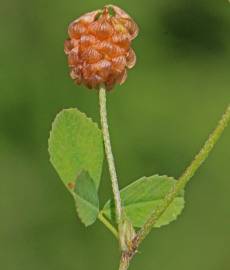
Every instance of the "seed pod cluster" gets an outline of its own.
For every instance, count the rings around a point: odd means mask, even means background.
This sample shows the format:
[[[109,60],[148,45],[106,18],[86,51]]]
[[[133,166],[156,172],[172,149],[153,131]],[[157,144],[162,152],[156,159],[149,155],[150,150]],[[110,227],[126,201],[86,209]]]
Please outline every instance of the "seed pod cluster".
[[[86,14],[71,23],[68,29],[69,39],[66,40],[64,46],[64,51],[68,58],[68,64],[70,68],[70,76],[78,85],[82,84],[91,89],[98,89],[101,85],[105,86],[107,90],[113,89],[114,85],[124,83],[127,77],[127,70],[133,67],[136,62],[136,57],[135,53],[131,47],[131,43],[138,33],[138,26],[128,14],[118,7],[111,5],[110,6],[106,6],[101,10],[94,11]]]

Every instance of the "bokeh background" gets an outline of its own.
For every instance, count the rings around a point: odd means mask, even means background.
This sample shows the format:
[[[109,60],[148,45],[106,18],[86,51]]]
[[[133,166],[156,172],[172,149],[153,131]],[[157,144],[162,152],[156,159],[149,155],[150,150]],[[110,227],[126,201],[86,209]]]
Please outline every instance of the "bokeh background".
[[[67,36],[67,25],[74,19],[83,13],[102,7],[107,2],[101,0],[67,1],[53,0],[1,0],[0,17],[0,162],[0,269],[9,270],[61,270],[96,269],[100,270],[117,269],[119,256],[118,247],[112,236],[99,222],[87,229],[81,225],[75,213],[73,201],[50,164],[47,149],[47,140],[52,120],[61,109],[76,106],[98,122],[97,93],[75,86],[68,76],[68,70],[62,44]],[[109,94],[108,103],[113,145],[120,182],[122,187],[144,175],[148,176],[157,173],[178,177],[199,149],[230,101],[230,3],[226,0],[207,1],[203,0],[176,0],[172,1],[142,0],[119,0],[111,3],[121,6],[133,16],[140,26],[140,34],[133,44],[139,60],[137,65],[129,74],[129,78],[125,84]],[[131,269],[192,270],[230,270],[230,130],[229,127],[208,160],[202,167],[186,189],[186,209],[176,222],[161,229],[154,230],[141,247],[140,253],[133,262]],[[101,205],[112,195],[107,171],[105,166],[101,188]]]

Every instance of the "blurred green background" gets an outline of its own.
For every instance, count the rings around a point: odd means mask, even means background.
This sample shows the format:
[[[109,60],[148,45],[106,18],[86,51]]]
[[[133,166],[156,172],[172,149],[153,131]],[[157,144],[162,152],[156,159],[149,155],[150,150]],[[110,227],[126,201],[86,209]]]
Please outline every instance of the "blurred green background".
[[[0,19],[1,42],[0,47],[0,178],[0,270],[62,270],[95,269],[102,270],[117,269],[119,256],[118,247],[112,236],[99,222],[87,229],[81,225],[75,213],[73,201],[50,164],[47,149],[47,140],[52,120],[61,109],[76,106],[98,122],[97,93],[75,86],[69,77],[65,56],[63,52],[63,43],[67,35],[67,26],[73,19],[86,12],[102,7],[107,1],[45,0],[1,0]],[[141,0],[119,0],[111,3],[121,6],[133,16],[140,26],[140,33],[133,45],[138,57],[138,64],[129,74],[129,78],[125,84],[109,94],[108,105],[112,141],[120,182],[122,187],[144,175],[148,176],[157,173],[178,177],[194,156],[215,125],[230,100],[230,75],[229,71],[230,59],[230,5],[228,1],[183,0],[165,1]],[[190,270],[230,270],[230,166],[230,129],[229,127],[208,160],[198,172],[186,190],[186,208],[178,220],[170,225],[154,231],[141,247],[141,253],[134,259],[131,269]],[[101,206],[111,195],[110,181],[105,167],[101,188]]]

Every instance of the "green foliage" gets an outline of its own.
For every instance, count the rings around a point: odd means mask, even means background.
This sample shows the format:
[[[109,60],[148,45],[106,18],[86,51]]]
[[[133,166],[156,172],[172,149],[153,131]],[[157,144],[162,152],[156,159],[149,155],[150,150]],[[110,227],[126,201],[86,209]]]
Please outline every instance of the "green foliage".
[[[97,125],[90,119],[86,117],[86,115],[75,108],[70,109],[65,109],[58,114],[53,123],[49,141],[49,150],[51,162],[58,173],[61,179],[69,190],[73,193],[72,188],[75,182],[76,177],[78,176],[83,169],[88,172],[94,182],[97,189],[98,189],[100,181],[103,162],[103,141],[101,132]]]
[[[176,180],[172,178],[165,176],[161,176],[155,175],[150,177],[144,177],[138,180],[121,190],[121,194],[122,204],[125,210],[127,216],[132,223],[134,227],[141,227],[147,220],[156,208],[163,200],[168,192],[172,189],[176,182]],[[155,225],[155,227],[160,227],[168,224],[172,221],[176,219],[183,209],[184,205],[184,192],[180,192],[165,212],[160,218]],[[107,202],[104,207],[103,212],[106,217],[113,222],[115,221],[115,215],[114,200]]]
[[[87,226],[91,225],[92,224],[96,221],[99,211],[99,200],[95,183],[94,182],[87,171],[82,171],[79,175],[76,180],[74,191],[75,195],[75,199],[77,212],[82,222]]]
[[[49,141],[49,150],[51,162],[58,173],[61,179],[73,196],[75,200],[77,212],[82,222],[87,226],[88,226],[95,222],[99,211],[99,201],[97,191],[100,181],[103,162],[103,146],[102,135],[100,130],[95,123],[84,114],[76,109],[66,109],[59,113],[53,123]]]

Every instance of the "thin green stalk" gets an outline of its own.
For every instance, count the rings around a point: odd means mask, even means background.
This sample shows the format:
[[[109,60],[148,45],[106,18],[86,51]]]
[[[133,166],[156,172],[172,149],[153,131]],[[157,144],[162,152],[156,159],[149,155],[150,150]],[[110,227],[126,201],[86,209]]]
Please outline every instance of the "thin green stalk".
[[[172,190],[167,194],[162,204],[157,208],[138,233],[138,244],[147,236],[156,222],[161,216],[165,211],[177,195],[186,185],[192,177],[202,164],[207,158],[227,126],[230,120],[230,104],[226,111],[223,115],[217,126],[208,139],[202,148],[193,161],[178,180],[176,184]]]
[[[104,217],[102,212],[99,212],[98,218],[108,229],[109,230],[111,231],[114,236],[118,239],[118,233],[116,229],[117,228],[113,228],[115,227]]]
[[[110,137],[109,133],[107,117],[106,102],[106,91],[104,87],[101,87],[99,91],[100,114],[102,131],[105,149],[106,156],[107,158],[110,175],[112,183],[112,188],[114,197],[116,213],[116,217],[118,225],[118,229],[119,228],[121,221],[121,217],[122,211],[120,195],[117,176],[115,166],[114,159],[111,146]]]
[[[133,240],[131,249],[127,255],[123,251],[123,255],[121,259],[120,266],[119,270],[127,270],[132,259],[141,243],[150,232],[154,225],[166,210],[180,191],[185,188],[186,185],[192,177],[202,164],[207,158],[217,142],[221,136],[223,132],[228,125],[230,121],[230,104],[226,110],[214,131],[212,133],[200,151],[190,165],[185,171],[179,179],[174,187],[166,196],[163,202],[159,206],[152,214],[148,220],[138,232],[136,237]]]

